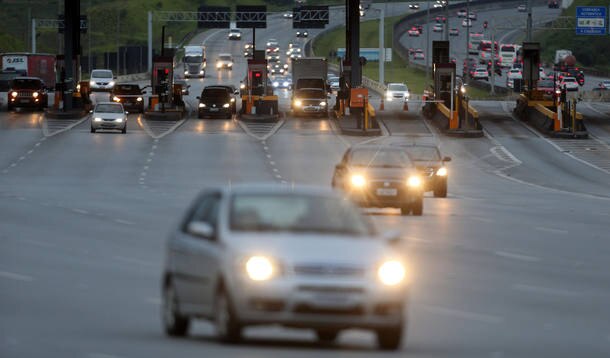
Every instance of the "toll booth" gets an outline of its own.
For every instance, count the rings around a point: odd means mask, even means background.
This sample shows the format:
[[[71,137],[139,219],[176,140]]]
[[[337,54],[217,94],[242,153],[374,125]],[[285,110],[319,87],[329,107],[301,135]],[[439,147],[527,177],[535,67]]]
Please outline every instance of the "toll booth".
[[[279,116],[278,97],[273,94],[273,88],[268,86],[267,69],[267,60],[255,57],[254,59],[249,59],[245,87],[242,92],[242,108],[240,112],[242,115],[257,116],[269,116],[276,118]]]
[[[523,59],[523,76],[522,91],[529,91],[536,88],[536,84],[539,78],[540,52],[540,44],[531,42],[524,42],[522,47]]]
[[[174,62],[173,57],[167,56],[155,56],[153,59],[153,67],[151,79],[152,96],[150,97],[149,110],[154,111],[156,107],[163,111],[166,108],[170,108],[174,106],[173,93],[173,81],[174,73],[173,75]]]

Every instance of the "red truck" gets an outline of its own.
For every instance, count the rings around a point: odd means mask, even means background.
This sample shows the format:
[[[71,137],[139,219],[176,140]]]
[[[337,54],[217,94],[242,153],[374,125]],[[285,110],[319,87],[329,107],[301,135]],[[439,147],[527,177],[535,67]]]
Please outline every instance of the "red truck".
[[[56,56],[52,54],[32,53],[2,53],[0,56],[2,64],[2,71],[14,71],[18,73],[22,76],[37,77],[42,79],[47,87],[52,88],[55,86],[56,80],[56,73],[55,68],[56,60]]]

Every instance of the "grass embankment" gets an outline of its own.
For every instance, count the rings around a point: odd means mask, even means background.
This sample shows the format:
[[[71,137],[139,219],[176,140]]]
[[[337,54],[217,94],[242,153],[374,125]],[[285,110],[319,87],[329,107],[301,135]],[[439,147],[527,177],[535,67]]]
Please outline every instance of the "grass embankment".
[[[543,62],[553,63],[556,49],[571,49],[579,64],[584,67],[610,72],[610,39],[608,34],[601,36],[596,36],[576,35],[574,30],[549,30],[545,31],[540,31],[534,34],[534,41],[540,42],[542,51],[541,55]],[[562,12],[562,16],[567,16],[575,18],[576,10],[576,6],[599,6],[608,7],[608,0],[575,0],[573,4],[567,9]]]
[[[425,71],[420,70],[410,66],[393,50],[392,57],[392,61],[385,64],[385,73],[384,77],[386,82],[403,82],[407,84],[410,90],[414,93],[421,94],[427,86],[431,84],[432,80],[426,80]],[[345,26],[340,27],[328,32],[314,41],[313,47],[314,53],[320,56],[328,57],[330,51],[341,47],[345,47]],[[379,48],[379,20],[371,20],[360,23],[360,48]],[[386,17],[384,27],[384,41],[386,47],[392,47],[393,28],[394,24],[403,16]],[[377,62],[369,62],[363,69],[363,75],[377,81],[379,80],[379,68]],[[488,92],[475,88],[470,87],[469,92],[471,97],[481,99],[492,98]]]

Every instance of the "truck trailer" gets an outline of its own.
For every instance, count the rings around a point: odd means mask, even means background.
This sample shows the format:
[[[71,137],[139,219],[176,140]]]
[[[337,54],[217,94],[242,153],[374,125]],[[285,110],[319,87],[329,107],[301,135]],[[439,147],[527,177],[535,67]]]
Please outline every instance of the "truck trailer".
[[[41,78],[48,88],[54,88],[56,81],[56,71],[55,67],[56,61],[56,56],[52,54],[34,53],[1,53],[2,71],[12,72],[13,71],[17,73],[21,76],[36,77]]]
[[[294,115],[314,115],[327,116],[328,112],[328,97],[327,76],[328,64],[326,58],[318,57],[307,57],[305,58],[297,58],[292,60],[292,74],[293,88],[291,105]]]

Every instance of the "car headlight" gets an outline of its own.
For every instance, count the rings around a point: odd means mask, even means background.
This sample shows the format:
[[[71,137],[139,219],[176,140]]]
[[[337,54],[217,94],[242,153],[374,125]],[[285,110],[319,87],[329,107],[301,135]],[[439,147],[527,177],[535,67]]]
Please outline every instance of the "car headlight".
[[[302,105],[302,101],[300,100],[295,100],[294,102],[294,106],[297,107],[301,107]]]
[[[102,120],[103,119],[99,117],[95,117],[94,120],[96,122],[101,122]]]
[[[12,98],[13,97],[17,97],[18,96],[18,92],[14,91],[11,93]]]
[[[410,97],[410,92],[407,92],[405,96],[405,98],[409,99]]]
[[[123,122],[123,118],[119,118],[115,119],[115,121],[120,123]]]
[[[246,272],[250,279],[254,281],[265,281],[270,279],[274,274],[274,267],[271,261],[267,258],[263,256],[251,256],[246,262],[245,268]]]
[[[113,99],[113,101],[118,102],[120,102],[120,98],[119,98],[116,96],[114,96]]]
[[[246,85],[242,83],[240,85],[240,89],[242,89],[242,90],[246,88]]]
[[[230,101],[231,103],[235,102],[235,98],[231,98]]]
[[[114,81],[110,81],[109,84],[110,86],[114,86],[115,84],[115,82]]]
[[[290,84],[286,81],[287,82],[283,82],[283,86],[286,87],[290,86],[288,85]]]
[[[202,74],[204,74],[204,70],[200,70],[200,74],[204,75]],[[205,68],[205,65],[204,66]]]
[[[218,62],[216,65],[217,68],[221,68],[222,66],[222,64]]]
[[[273,84],[273,87],[278,87],[279,85],[279,83],[277,82],[273,82],[272,86]]]
[[[229,63],[228,66],[228,67],[232,67],[233,65],[233,63]]]
[[[223,106],[223,108],[229,108],[230,107],[230,103],[225,103]]]
[[[438,169],[436,173],[437,176],[446,176],[448,172],[446,171],[448,170],[444,167],[442,167]]]
[[[188,75],[189,74],[188,70],[185,70],[184,73],[184,75]]]
[[[138,97],[137,96],[136,101],[141,102],[143,100],[142,97]]]
[[[350,180],[353,187],[360,188],[364,187],[366,184],[366,179],[361,175],[357,174],[352,176]]]
[[[326,106],[326,102],[325,101],[321,101],[319,105],[323,107]]]
[[[421,178],[418,176],[410,176],[407,181],[407,185],[410,187],[420,187],[422,183]]]
[[[91,86],[95,85],[95,81],[91,80],[90,83]]]
[[[199,103],[199,108],[204,108],[207,106],[203,103]]]
[[[394,286],[400,284],[405,278],[406,274],[406,270],[403,264],[398,261],[393,260],[384,262],[378,269],[377,273],[379,278],[382,283],[388,286]]]
[[[35,98],[37,98],[39,95],[39,93],[37,92],[33,92],[32,96]]]

